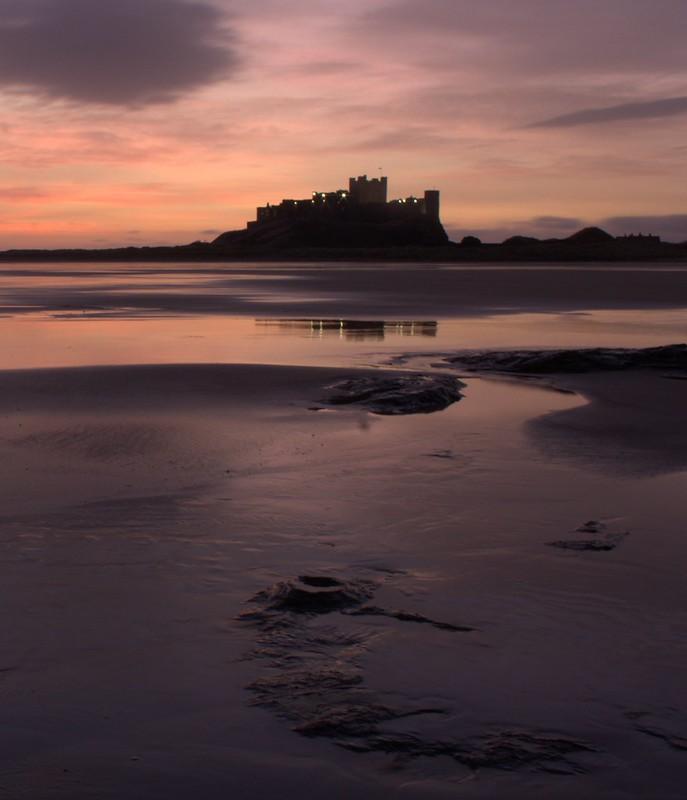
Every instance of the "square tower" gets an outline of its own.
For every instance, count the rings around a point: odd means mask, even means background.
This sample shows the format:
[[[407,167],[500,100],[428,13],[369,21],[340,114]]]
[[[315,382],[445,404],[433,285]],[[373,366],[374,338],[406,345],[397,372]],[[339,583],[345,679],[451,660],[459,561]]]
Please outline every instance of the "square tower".
[[[349,183],[349,192],[351,201],[360,205],[375,204],[387,204],[387,197],[388,181],[387,177],[368,179],[367,174],[356,178],[350,178]]]
[[[440,192],[437,190],[426,190],[424,196],[424,214],[431,218],[438,221],[440,218]]]

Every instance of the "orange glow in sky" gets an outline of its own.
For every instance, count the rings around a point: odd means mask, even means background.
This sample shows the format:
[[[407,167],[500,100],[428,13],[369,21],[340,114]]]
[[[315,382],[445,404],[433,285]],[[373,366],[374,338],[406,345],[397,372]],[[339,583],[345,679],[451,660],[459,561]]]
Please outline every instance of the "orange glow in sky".
[[[656,232],[671,240],[687,240],[686,166],[687,52],[681,34],[687,19],[685,0],[574,0],[484,0],[347,0],[266,0],[259,4],[236,0],[0,0],[0,91],[3,107],[0,129],[0,248],[182,243],[210,238],[253,219],[257,205],[344,187],[350,174],[388,174],[392,197],[441,188],[443,222],[454,239],[470,232],[495,241],[516,232],[541,236],[564,236],[587,224],[602,224],[614,232]]]

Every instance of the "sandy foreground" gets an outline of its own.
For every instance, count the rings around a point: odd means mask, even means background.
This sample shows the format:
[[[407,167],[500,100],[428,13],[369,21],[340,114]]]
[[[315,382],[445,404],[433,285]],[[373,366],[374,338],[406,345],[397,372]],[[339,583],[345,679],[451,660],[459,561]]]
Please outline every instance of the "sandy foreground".
[[[385,796],[490,798],[682,798],[687,739],[684,501],[687,483],[686,380],[662,370],[530,377],[467,373],[445,359],[457,350],[541,347],[645,347],[686,341],[687,270],[677,267],[573,266],[549,269],[344,265],[121,266],[95,265],[7,266],[0,278],[0,515],[2,746],[0,750],[0,794],[13,798],[379,798]],[[463,399],[440,412],[395,417],[322,402],[327,386],[345,378],[378,379],[383,371],[352,366],[395,365],[461,378]]]
[[[540,382],[468,378],[463,400],[440,413],[384,418],[354,407],[328,408],[320,403],[325,385],[356,372],[341,369],[236,365],[169,365],[9,371],[0,373],[0,537],[3,602],[1,791],[11,798],[361,797],[572,798],[682,798],[687,742],[687,700],[684,682],[687,593],[683,573],[687,382],[646,373],[576,376],[553,381],[577,394],[563,394]],[[591,520],[622,539],[611,552],[580,552],[548,546],[553,541],[585,538],[577,529]]]

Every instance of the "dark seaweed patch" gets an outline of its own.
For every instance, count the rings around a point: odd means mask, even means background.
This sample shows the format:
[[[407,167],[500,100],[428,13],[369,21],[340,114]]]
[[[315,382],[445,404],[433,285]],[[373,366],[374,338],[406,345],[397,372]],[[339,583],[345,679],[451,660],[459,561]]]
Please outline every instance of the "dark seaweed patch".
[[[429,413],[442,410],[461,399],[462,395],[460,391],[462,384],[452,376],[437,374],[400,373],[395,376],[367,376],[342,381],[327,387],[328,393],[324,401],[333,405],[344,405],[357,404],[376,414],[387,415],[396,415]]]
[[[597,348],[566,350],[530,350],[496,351],[457,354],[445,360],[463,369],[487,372],[491,371],[530,374],[570,374],[603,371],[620,371],[634,369],[669,369],[683,371],[687,370],[687,344],[675,344],[665,346],[641,349],[609,348]]]
[[[555,735],[517,731],[499,731],[469,739],[449,741],[425,740],[413,734],[385,734],[371,737],[363,741],[348,742],[341,745],[355,752],[383,752],[394,755],[399,762],[424,757],[446,756],[475,771],[480,769],[513,770],[528,768],[533,770],[566,774],[582,773],[587,770],[570,756],[578,754],[593,753],[597,750],[585,742]]]
[[[590,533],[597,533],[602,534],[596,538],[582,539],[559,540],[550,542],[549,546],[563,549],[577,551],[606,552],[614,550],[629,534],[629,532],[604,533],[604,526],[593,529],[589,527],[592,523],[588,523],[582,528],[578,529],[579,532]],[[602,523],[593,523],[598,527]]]
[[[393,702],[364,685],[363,658],[371,642],[381,635],[365,626],[350,630],[355,619],[364,616],[386,617],[403,622],[429,625],[448,632],[469,632],[472,628],[434,620],[414,612],[390,610],[365,604],[374,594],[379,585],[367,580],[337,578],[326,575],[302,575],[298,579],[280,582],[252,598],[255,608],[240,618],[256,627],[256,645],[250,656],[267,662],[262,674],[247,687],[252,696],[252,704],[265,708],[290,723],[294,732],[310,738],[323,737],[348,750],[360,753],[380,753],[390,755],[399,766],[416,759],[449,756],[464,769],[527,769],[560,773],[582,772],[585,768],[573,757],[594,751],[591,745],[561,736],[533,731],[490,731],[478,737],[459,734],[440,739],[422,732],[424,718],[440,716],[453,720],[450,708],[420,705],[394,698]],[[403,731],[405,721],[412,721],[412,726]]]
[[[367,581],[355,581],[343,582],[327,576],[304,576],[296,580],[280,582],[255,596],[253,600],[263,607],[252,613],[253,617],[264,615],[269,616],[271,612],[299,614],[326,614],[358,605],[371,597],[376,587],[374,583]]]

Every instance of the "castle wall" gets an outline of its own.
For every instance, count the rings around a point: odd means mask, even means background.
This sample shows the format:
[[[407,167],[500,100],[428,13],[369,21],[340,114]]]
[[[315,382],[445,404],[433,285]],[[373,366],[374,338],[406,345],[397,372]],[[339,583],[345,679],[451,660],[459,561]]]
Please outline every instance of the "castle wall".
[[[386,177],[369,179],[364,175],[357,178],[350,178],[349,191],[341,190],[333,192],[313,192],[312,198],[304,200],[285,199],[278,205],[268,205],[258,208],[256,223],[261,224],[276,220],[294,218],[302,219],[311,218],[339,218],[343,220],[365,220],[381,222],[391,220],[413,219],[423,216],[435,221],[440,222],[440,193],[436,190],[427,190],[422,198],[411,197],[387,202],[388,181]]]

